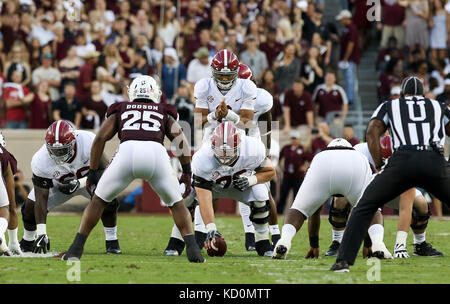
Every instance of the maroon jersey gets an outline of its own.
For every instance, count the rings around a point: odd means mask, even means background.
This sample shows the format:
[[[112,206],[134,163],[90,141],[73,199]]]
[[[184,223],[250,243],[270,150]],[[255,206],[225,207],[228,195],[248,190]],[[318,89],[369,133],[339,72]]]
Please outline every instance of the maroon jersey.
[[[11,167],[13,175],[16,174],[17,170],[17,161],[13,155],[3,147],[0,147],[0,158],[1,168],[4,173],[10,163]]]
[[[128,140],[153,141],[163,144],[164,138],[168,127],[169,115],[176,119],[177,119],[178,115],[176,108],[169,104],[159,104],[151,102],[147,103],[143,102],[119,102],[111,105],[107,110],[106,117],[116,114],[116,123],[118,131],[118,136],[121,142],[121,143]]]
[[[306,161],[311,161],[312,157],[310,153],[306,152],[301,145],[297,146],[289,145],[285,145],[281,151],[279,160],[284,159],[284,179],[304,179],[305,172],[301,168]]]

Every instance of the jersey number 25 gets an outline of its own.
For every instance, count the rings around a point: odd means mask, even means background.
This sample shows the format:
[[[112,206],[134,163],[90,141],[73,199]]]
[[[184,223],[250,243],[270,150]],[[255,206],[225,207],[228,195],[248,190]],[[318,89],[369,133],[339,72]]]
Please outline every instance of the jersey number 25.
[[[160,131],[161,123],[157,120],[150,117],[157,117],[163,119],[164,116],[160,113],[152,111],[145,111],[131,110],[124,112],[121,116],[121,120],[126,120],[123,126],[122,130],[134,130],[155,131]]]

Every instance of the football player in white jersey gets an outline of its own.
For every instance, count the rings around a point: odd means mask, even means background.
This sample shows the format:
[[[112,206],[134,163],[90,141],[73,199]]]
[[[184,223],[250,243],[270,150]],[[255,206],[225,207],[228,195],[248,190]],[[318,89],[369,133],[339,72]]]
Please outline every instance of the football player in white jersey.
[[[246,203],[250,206],[252,212],[250,217],[255,228],[255,247],[259,256],[270,256],[272,252],[272,246],[269,240],[269,231],[268,226],[269,214],[268,191],[265,183],[273,179],[276,173],[269,158],[267,158],[265,146],[259,139],[244,135],[242,130],[238,130],[232,122],[223,122],[215,128],[209,145],[204,145],[193,157],[192,168],[194,185],[199,203],[201,215],[207,231],[207,236],[204,244],[207,250],[211,245],[211,240],[216,236],[221,237],[214,220],[213,200],[220,198],[228,198]]]
[[[291,247],[291,241],[306,219],[316,214],[318,209],[322,206],[323,202],[331,196],[345,197],[349,201],[351,205],[355,205],[363,193],[366,186],[371,180],[373,172],[366,157],[362,154],[354,149],[349,142],[342,138],[337,138],[330,142],[325,150],[317,154],[312,161],[304,180],[299,190],[291,207],[287,212],[282,230],[281,238],[274,248],[273,258],[278,259],[284,259]],[[314,231],[310,231],[310,247],[306,257],[317,257],[318,253],[318,230]],[[392,257],[386,248],[383,242],[381,241],[377,248],[387,259]],[[373,218],[377,220],[377,213]]]
[[[67,121],[60,120],[54,122],[47,130],[44,144],[34,155],[31,162],[31,166],[33,174],[32,179],[34,187],[29,194],[28,198],[22,207],[22,217],[24,224],[24,234],[20,244],[23,252],[46,253],[50,248],[50,241],[47,235],[46,222],[48,211],[76,196],[80,195],[90,199],[90,195],[86,187],[86,177],[88,173],[91,147],[95,136],[92,132],[77,130]],[[117,199],[102,215],[106,239],[106,249],[109,254],[121,254],[117,236],[117,227],[116,222],[118,205]],[[104,156],[101,163],[103,169],[108,165]]]

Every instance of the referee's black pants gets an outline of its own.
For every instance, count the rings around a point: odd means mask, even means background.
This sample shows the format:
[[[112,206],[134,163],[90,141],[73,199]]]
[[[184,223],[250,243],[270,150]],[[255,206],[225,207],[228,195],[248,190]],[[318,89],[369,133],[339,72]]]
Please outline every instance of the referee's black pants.
[[[277,213],[279,214],[283,214],[285,207],[287,199],[292,188],[293,191],[294,199],[303,181],[303,179],[291,178],[284,178],[281,185],[280,190],[280,199],[277,205]]]
[[[337,261],[346,260],[349,265],[353,265],[359,249],[375,212],[384,205],[401,194],[405,191],[413,187],[420,187],[425,189],[450,207],[450,165],[443,156],[433,151],[409,151],[401,150],[394,153],[390,158],[388,163],[380,173],[375,176],[365,190],[362,197],[353,209],[350,217],[338,252]]]

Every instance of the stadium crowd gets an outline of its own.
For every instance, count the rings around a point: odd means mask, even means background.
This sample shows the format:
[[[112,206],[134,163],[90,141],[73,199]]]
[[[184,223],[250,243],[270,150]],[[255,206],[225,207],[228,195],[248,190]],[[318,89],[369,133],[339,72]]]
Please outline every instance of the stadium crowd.
[[[309,161],[332,140],[327,122],[330,112],[337,112],[343,128],[343,136],[354,144],[361,140],[355,138],[352,125],[344,123],[348,112],[358,101],[358,64],[374,37],[380,40],[379,56],[374,64],[379,72],[378,95],[380,102],[399,95],[401,81],[406,75],[415,74],[423,80],[428,96],[450,104],[450,64],[448,52],[450,27],[450,3],[445,0],[380,0],[378,10],[372,13],[373,7],[364,0],[341,0],[341,10],[330,23],[324,21],[325,0],[212,0],[180,0],[176,1],[144,0],[115,1],[109,0],[9,0],[1,2],[0,61],[1,98],[0,107],[0,127],[18,129],[45,129],[55,120],[63,119],[72,121],[78,129],[97,129],[104,118],[108,106],[127,99],[127,86],[133,78],[141,74],[156,75],[161,82],[163,94],[162,102],[175,104],[181,119],[193,124],[194,109],[193,86],[198,79],[211,76],[209,65],[212,56],[218,51],[225,48],[232,50],[240,60],[251,68],[257,85],[269,91],[274,97],[272,117],[292,142],[279,150],[284,169],[280,209],[284,207],[287,191],[298,189]],[[381,13],[380,21],[370,20],[369,15]]]

